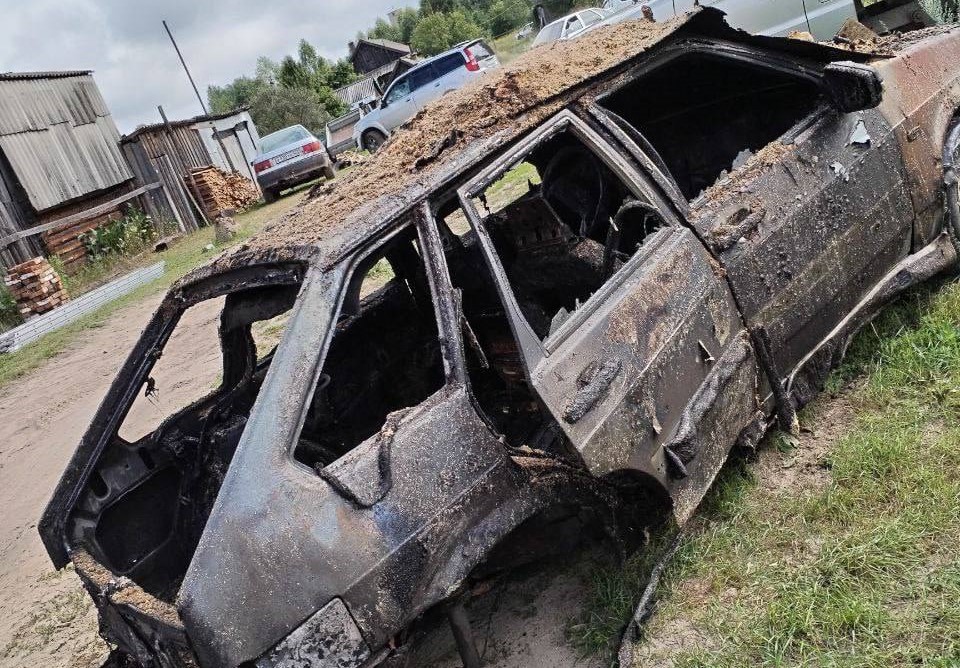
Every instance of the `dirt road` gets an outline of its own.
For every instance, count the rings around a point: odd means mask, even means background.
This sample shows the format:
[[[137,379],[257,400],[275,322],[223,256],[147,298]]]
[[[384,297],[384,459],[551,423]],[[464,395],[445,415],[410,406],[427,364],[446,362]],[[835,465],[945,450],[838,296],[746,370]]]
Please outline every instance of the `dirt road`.
[[[0,667],[28,666],[97,666],[107,648],[96,634],[96,614],[71,569],[57,574],[46,556],[35,525],[60,475],[123,359],[123,351],[128,351],[159,302],[158,295],[120,310],[101,328],[88,330],[69,348],[26,377],[0,390],[0,543]]]

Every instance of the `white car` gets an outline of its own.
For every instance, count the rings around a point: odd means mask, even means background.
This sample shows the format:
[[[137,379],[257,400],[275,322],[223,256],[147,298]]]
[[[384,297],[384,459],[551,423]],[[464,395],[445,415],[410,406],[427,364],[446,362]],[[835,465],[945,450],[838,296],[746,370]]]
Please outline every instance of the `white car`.
[[[544,26],[539,32],[533,42],[533,46],[556,41],[572,39],[586,32],[594,26],[600,24],[608,16],[601,8],[588,8],[564,16]]]
[[[460,44],[449,50],[420,63],[396,78],[386,90],[377,108],[361,118],[354,127],[353,136],[358,147],[375,153],[394,129],[413,116],[428,103],[462,86],[472,79],[500,65],[499,61],[493,51],[485,41],[478,39]]]
[[[847,19],[852,18],[859,20],[881,34],[896,30],[907,30],[933,24],[932,20],[915,0],[875,0],[871,1],[853,0],[699,0],[700,6],[710,6],[725,11],[728,24],[755,34],[770,36],[786,36],[795,31],[809,32],[817,39],[826,41],[833,38]],[[641,19],[643,6],[649,6],[655,21],[663,21],[691,10],[696,0],[606,0],[601,8],[609,15],[605,20],[589,29],[633,19]]]

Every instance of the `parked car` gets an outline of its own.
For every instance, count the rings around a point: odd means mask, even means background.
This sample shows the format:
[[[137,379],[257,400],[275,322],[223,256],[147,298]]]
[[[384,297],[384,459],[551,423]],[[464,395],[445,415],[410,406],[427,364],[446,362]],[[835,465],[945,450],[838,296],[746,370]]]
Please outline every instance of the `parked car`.
[[[266,202],[274,202],[282,190],[301,184],[322,176],[331,179],[335,177],[334,165],[323,143],[302,125],[294,125],[261,137],[259,151],[252,163],[259,184]]]
[[[38,528],[55,567],[73,563],[99,614],[101,633],[114,649],[111,666],[399,666],[429,611],[447,611],[464,657],[474,656],[461,601],[509,565],[593,531],[623,545],[656,522],[690,519],[735,443],[751,447],[771,427],[794,429],[796,411],[820,391],[853,335],[885,303],[917,283],[957,266],[960,231],[957,178],[960,143],[960,27],[888,42],[884,56],[799,40],[758,37],[727,27],[720,12],[706,7],[664,26],[633,22],[589,34],[436,104],[433,115],[412,122],[420,141],[388,144],[347,191],[321,195],[173,286],[127,358],[60,480]],[[266,337],[286,313],[289,321],[279,341]],[[202,364],[217,381],[194,381]],[[189,363],[171,359],[179,342]]]
[[[523,40],[528,38],[533,34],[534,26],[533,22],[528,22],[522,26],[515,36],[517,40]]]
[[[569,14],[549,23],[540,30],[533,42],[532,46],[535,46],[555,41],[571,39],[575,38],[586,32],[592,27],[603,21],[606,17],[605,13],[599,8],[589,8]]]
[[[357,146],[375,153],[394,129],[412,117],[428,103],[461,87],[476,77],[483,75],[500,64],[493,50],[484,40],[477,39],[460,44],[449,50],[422,62],[396,78],[385,91],[378,107],[361,118],[354,128],[354,137]]]
[[[819,40],[830,41],[848,18],[857,19],[881,34],[918,28],[933,25],[934,21],[916,0],[881,0],[870,2],[854,0],[700,0],[699,4],[716,8],[726,12],[728,24],[755,34],[775,36],[786,36],[795,31],[810,33]],[[600,25],[608,25],[628,20],[641,19],[644,5],[652,10],[654,21],[667,20],[694,8],[695,0],[605,0],[603,8],[610,16]]]

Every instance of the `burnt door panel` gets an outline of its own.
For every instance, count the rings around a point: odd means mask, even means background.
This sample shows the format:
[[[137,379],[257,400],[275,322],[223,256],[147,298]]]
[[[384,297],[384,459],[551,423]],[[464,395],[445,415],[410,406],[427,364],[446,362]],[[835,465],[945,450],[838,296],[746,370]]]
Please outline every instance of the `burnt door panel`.
[[[756,368],[752,351],[726,284],[700,243],[688,229],[666,229],[624,267],[593,312],[561,341],[546,340],[549,355],[533,370],[533,384],[592,472],[598,476],[630,469],[640,473],[670,492],[678,519],[686,520],[704,494],[742,428],[756,416]]]
[[[531,386],[593,475],[633,476],[655,493],[671,495],[678,520],[685,520],[697,505],[742,429],[757,418],[756,367],[753,352],[723,272],[690,229],[682,227],[655,188],[580,118],[563,111],[459,190],[459,199],[476,234],[506,310]],[[481,217],[475,200],[516,164],[569,150],[573,138],[592,155],[577,154],[582,165],[597,159],[620,183],[605,181],[604,192],[617,191],[616,206],[596,223],[604,233],[574,231],[557,211],[587,198],[590,170],[562,183],[564,197],[553,198],[556,170],[549,167],[542,172],[543,187],[501,210]],[[603,280],[584,293],[575,279],[602,254],[604,258]],[[631,234],[647,227],[650,216],[659,221],[656,230],[645,234],[631,253],[610,252]],[[545,199],[536,216],[539,225],[527,233],[517,204],[531,205]],[[515,237],[537,252],[521,252],[503,240],[503,225],[512,225]],[[547,272],[542,268],[558,266],[558,260],[568,261],[569,274]],[[546,224],[556,214],[556,232]],[[549,328],[537,325],[534,316],[550,324]],[[577,299],[557,299],[570,291]],[[643,216],[631,220],[628,211]],[[546,292],[553,301],[538,298]]]
[[[694,223],[722,262],[746,319],[751,326],[763,326],[769,333],[773,358],[781,374],[786,374],[829,333],[851,308],[910,250],[913,210],[905,187],[901,154],[888,124],[876,110],[843,115],[830,112],[797,138],[794,145],[773,144],[724,186],[694,205]]]

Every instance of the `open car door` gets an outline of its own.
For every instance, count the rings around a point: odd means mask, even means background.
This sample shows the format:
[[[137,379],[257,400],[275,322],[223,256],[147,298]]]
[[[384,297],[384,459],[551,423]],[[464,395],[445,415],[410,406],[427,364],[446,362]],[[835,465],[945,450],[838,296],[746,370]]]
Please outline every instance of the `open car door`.
[[[691,231],[683,227],[654,187],[580,118],[564,110],[458,191],[461,203],[479,239],[509,317],[531,387],[595,475],[620,474],[670,495],[679,522],[690,516],[742,429],[758,417],[756,397],[757,370],[751,345],[723,275]],[[500,209],[488,207],[505,174],[518,166],[534,168],[541,179],[528,192]]]

